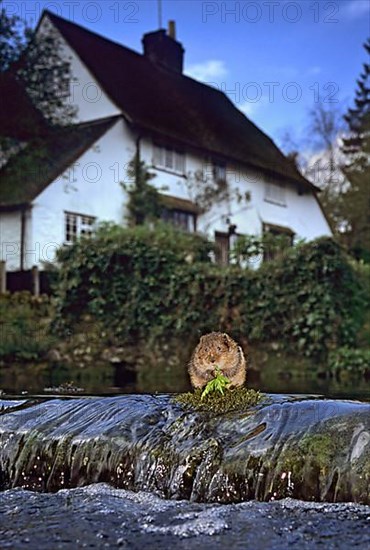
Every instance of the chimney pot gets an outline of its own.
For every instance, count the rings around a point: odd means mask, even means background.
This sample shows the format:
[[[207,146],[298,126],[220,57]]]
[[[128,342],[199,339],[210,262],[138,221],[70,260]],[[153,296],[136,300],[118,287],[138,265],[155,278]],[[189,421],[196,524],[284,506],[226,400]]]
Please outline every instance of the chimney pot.
[[[176,24],[174,20],[169,20],[168,25],[168,34],[172,39],[176,40]]]

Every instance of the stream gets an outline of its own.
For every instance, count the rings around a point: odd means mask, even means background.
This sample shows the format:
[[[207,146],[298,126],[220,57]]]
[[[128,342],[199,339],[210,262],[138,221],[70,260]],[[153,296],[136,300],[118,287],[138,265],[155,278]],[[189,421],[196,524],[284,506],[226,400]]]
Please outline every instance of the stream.
[[[185,409],[168,394],[152,395],[132,395],[67,397],[53,396],[11,397],[0,400],[0,547],[17,549],[92,548],[171,548],[174,544],[178,549],[217,548],[286,549],[292,547],[329,549],[370,548],[370,404],[358,401],[323,399],[313,396],[268,394],[260,404],[246,410],[219,415]]]

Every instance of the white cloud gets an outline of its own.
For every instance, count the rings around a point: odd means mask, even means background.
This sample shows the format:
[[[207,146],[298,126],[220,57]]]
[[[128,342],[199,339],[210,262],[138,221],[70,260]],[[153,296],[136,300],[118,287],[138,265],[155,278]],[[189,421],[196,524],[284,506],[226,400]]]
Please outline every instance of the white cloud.
[[[343,14],[352,19],[370,15],[370,6],[368,0],[350,0],[341,7]]]
[[[239,105],[237,105],[238,109],[242,112],[248,117],[253,117],[258,110],[260,109],[261,105],[261,101],[257,102],[253,102],[245,101],[245,102]]]
[[[306,71],[306,76],[313,76],[321,73],[321,67],[317,66],[311,66],[313,67],[309,67]]]
[[[202,63],[195,64],[191,65],[186,69],[185,73],[189,76],[197,80],[205,82],[209,82],[213,79],[219,79],[226,76],[228,73],[224,61],[220,60],[209,60]]]

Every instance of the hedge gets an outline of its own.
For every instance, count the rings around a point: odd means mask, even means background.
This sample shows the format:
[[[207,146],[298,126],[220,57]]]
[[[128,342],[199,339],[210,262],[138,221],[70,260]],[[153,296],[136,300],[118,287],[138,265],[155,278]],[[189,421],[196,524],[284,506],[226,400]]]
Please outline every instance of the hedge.
[[[169,226],[161,226],[155,229],[143,226],[129,229],[111,225],[100,228],[92,238],[83,238],[70,247],[64,249],[59,253],[60,268],[56,299],[56,311],[54,326],[62,333],[75,328],[82,314],[88,314],[104,325],[112,337],[125,344],[158,338],[196,338],[200,333],[213,330],[227,330],[235,337],[261,342],[280,342],[285,349],[312,357],[323,358],[335,347],[354,345],[366,306],[364,290],[341,247],[332,239],[324,238],[290,249],[280,258],[262,265],[258,270],[247,269],[234,265],[225,268],[211,263],[212,245],[205,238],[177,231]]]

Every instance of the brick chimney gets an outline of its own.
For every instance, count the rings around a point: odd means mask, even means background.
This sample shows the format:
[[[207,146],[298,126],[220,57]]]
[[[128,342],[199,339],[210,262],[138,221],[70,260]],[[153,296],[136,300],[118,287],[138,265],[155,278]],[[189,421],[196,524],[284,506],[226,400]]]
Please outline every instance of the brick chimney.
[[[181,43],[176,40],[176,36],[175,21],[169,21],[168,33],[163,29],[145,34],[142,39],[144,50],[144,55],[152,62],[178,73],[182,73],[183,69],[184,49]]]

